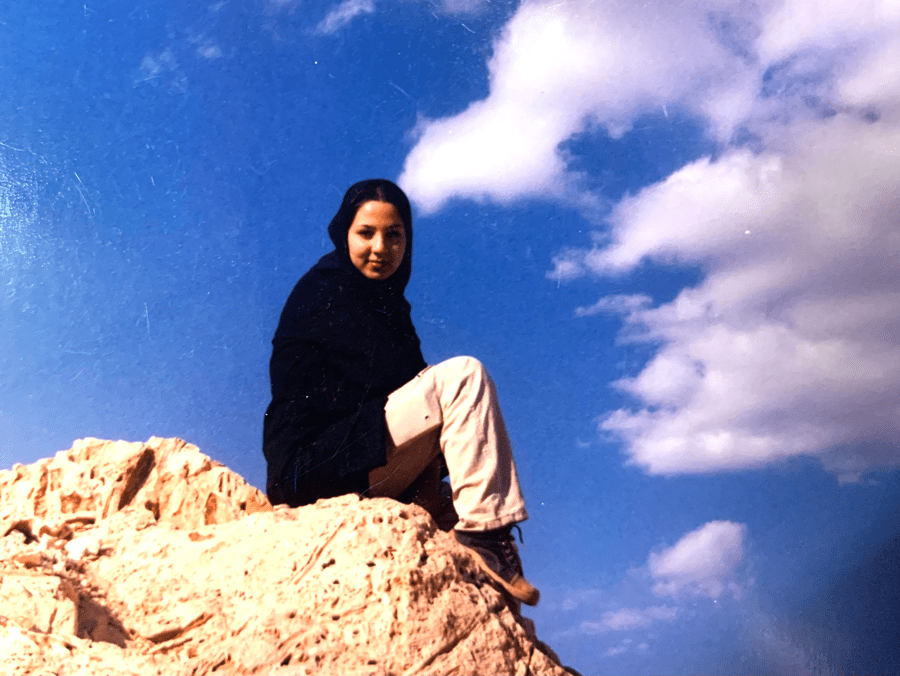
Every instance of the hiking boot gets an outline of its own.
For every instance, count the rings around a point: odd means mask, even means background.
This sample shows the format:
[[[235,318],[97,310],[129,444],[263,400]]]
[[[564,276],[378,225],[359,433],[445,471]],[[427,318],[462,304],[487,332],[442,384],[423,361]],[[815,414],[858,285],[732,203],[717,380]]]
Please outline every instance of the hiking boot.
[[[524,578],[522,567],[517,548],[511,532],[512,525],[486,531],[453,531],[457,541],[471,551],[475,560],[488,576],[500,585],[516,599],[532,606],[537,604],[539,599],[539,591]]]

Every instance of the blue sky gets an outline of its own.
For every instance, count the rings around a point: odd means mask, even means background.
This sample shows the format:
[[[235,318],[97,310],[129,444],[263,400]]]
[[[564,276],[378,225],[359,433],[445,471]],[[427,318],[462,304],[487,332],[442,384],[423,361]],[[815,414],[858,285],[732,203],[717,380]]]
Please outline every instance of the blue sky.
[[[414,271],[408,294],[427,361],[468,353],[482,359],[497,382],[531,514],[522,551],[527,575],[543,592],[541,604],[527,613],[564,661],[586,674],[896,673],[900,566],[900,420],[896,389],[900,371],[900,178],[900,15],[894,2],[783,0],[686,2],[423,0],[234,0],[203,4],[43,0],[0,7],[0,465],[34,462],[86,436],[143,440],[153,436],[181,436],[261,487],[266,473],[260,447],[270,343],[283,302],[298,277],[329,248],[325,228],[349,183],[378,175],[399,180],[415,203]]]

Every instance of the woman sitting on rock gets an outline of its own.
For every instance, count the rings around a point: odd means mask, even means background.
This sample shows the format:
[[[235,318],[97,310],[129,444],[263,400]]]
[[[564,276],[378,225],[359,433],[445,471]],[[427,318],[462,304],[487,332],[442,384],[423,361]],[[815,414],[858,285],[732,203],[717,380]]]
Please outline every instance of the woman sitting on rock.
[[[297,506],[352,492],[372,497],[414,500],[451,528],[458,541],[471,550],[480,566],[516,599],[534,605],[540,593],[525,579],[510,527],[528,517],[492,380],[478,361],[469,357],[457,357],[429,367],[425,364],[404,291],[410,278],[413,235],[410,203],[403,191],[389,180],[375,179],[351,185],[327,230],[336,249],[323,257],[298,282],[286,302],[274,337],[270,371],[272,398],[264,422],[264,452],[267,462],[267,493],[271,503]],[[453,504],[441,513],[439,487],[443,472],[449,473]]]

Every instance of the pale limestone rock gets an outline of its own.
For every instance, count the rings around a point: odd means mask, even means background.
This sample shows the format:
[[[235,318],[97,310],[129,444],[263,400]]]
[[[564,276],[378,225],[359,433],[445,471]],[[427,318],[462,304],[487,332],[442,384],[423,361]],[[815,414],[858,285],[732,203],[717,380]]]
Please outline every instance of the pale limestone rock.
[[[112,675],[193,673],[286,675],[315,674],[566,674],[551,650],[535,638],[532,623],[518,615],[518,607],[488,582],[453,536],[438,530],[425,510],[386,499],[362,500],[353,494],[297,509],[272,508],[260,492],[182,440],[153,438],[145,444],[82,439],[53,458],[0,473],[0,674]]]

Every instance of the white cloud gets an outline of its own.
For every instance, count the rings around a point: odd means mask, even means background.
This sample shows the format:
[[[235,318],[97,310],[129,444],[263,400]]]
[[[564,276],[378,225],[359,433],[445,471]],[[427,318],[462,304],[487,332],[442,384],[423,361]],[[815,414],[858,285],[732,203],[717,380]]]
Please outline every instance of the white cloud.
[[[894,393],[900,378],[900,288],[896,271],[900,250],[897,216],[900,194],[900,128],[840,114],[826,122],[794,126],[794,139],[782,143],[781,152],[758,155],[733,150],[714,162],[705,160],[689,165],[662,182],[619,204],[612,214],[613,240],[607,248],[567,253],[562,269],[611,274],[636,268],[644,260],[698,264],[708,272],[703,282],[664,306],[622,308],[631,326],[638,325],[664,345],[639,374],[617,383],[643,405],[636,410],[622,409],[605,416],[601,427],[622,437],[631,461],[656,474],[744,469],[799,455],[814,455],[844,480],[853,480],[869,469],[900,465],[900,405]]]
[[[647,568],[654,581],[653,592],[660,596],[685,597],[705,597],[716,600],[725,596],[739,597],[742,589],[736,580],[737,569],[744,556],[745,525],[727,521],[712,521],[680,538],[674,545],[660,552],[651,554],[648,559]]]
[[[574,0],[567,2],[545,1],[523,3],[496,42],[490,64],[490,96],[451,118],[422,121],[418,130],[419,140],[407,158],[401,182],[421,208],[431,212],[453,196],[504,201],[530,196],[573,198],[578,177],[570,176],[558,144],[592,124],[604,125],[615,135],[626,131],[635,115],[671,103],[718,107],[722,134],[731,134],[727,118],[743,107],[758,87],[759,73],[732,43],[723,42],[721,31],[714,30],[708,16],[726,4],[715,0],[687,3]],[[738,3],[728,13],[734,25],[746,24],[744,4]]]
[[[577,0],[536,0],[522,4],[497,39],[489,65],[490,95],[455,116],[419,122],[417,143],[407,158],[400,181],[423,210],[434,211],[454,196],[505,203],[524,197],[578,198],[578,176],[571,173],[558,145],[587,128],[604,127],[614,136],[627,130],[637,115],[675,105],[702,117],[715,137],[726,143],[739,125],[755,130],[787,117],[808,115],[811,100],[856,106],[900,102],[900,79],[896,75],[900,43],[900,5],[892,0],[761,0],[751,3],[740,0],[696,0],[681,3]]]
[[[841,100],[851,106],[862,107],[868,106],[878,110],[883,110],[889,106],[897,106],[900,101],[900,80],[897,76],[897,59],[900,54],[900,35],[897,34],[895,21],[893,34],[883,41],[874,41],[863,48],[864,57],[854,62],[850,62],[842,72],[838,87]]]
[[[772,9],[761,19],[761,33],[757,43],[760,54],[766,61],[774,61],[794,55],[799,45],[829,49],[860,45],[887,35],[897,36],[893,28],[900,19],[900,5],[893,0],[786,0],[781,2],[769,3]]]
[[[333,34],[350,23],[354,19],[359,16],[366,14],[372,14],[375,10],[375,5],[374,0],[345,0],[342,3],[330,11],[326,17],[318,24],[315,30],[320,34]]]
[[[624,608],[619,610],[606,612],[598,622],[585,621],[580,625],[581,633],[588,634],[596,634],[619,631],[626,631],[638,629],[646,629],[658,621],[668,622],[672,621],[678,617],[679,612],[678,608],[667,606],[654,606],[642,609],[632,608]]]
[[[641,372],[616,384],[636,398],[633,406],[604,415],[601,428],[622,438],[629,460],[655,474],[736,470],[762,466],[800,455],[817,457],[843,480],[855,480],[871,469],[900,466],[900,403],[893,393],[900,378],[900,287],[898,280],[900,176],[900,4],[893,0],[704,0],[644,3],[541,0],[523,3],[498,38],[489,66],[491,95],[450,118],[422,121],[400,180],[421,208],[432,212],[454,197],[510,203],[529,196],[589,203],[559,146],[578,132],[604,128],[613,135],[627,129],[639,114],[674,105],[703,119],[721,146],[716,156],[698,160],[614,206],[607,221],[612,231],[590,247],[560,251],[549,276],[560,281],[586,275],[624,276],[647,263],[696,266],[705,274],[702,283],[657,308],[644,294],[619,295],[576,310],[577,317],[615,311],[627,318],[626,338],[649,337],[662,346]],[[753,151],[732,145],[736,128],[755,139]]]
[[[650,553],[646,565],[630,571],[631,583],[618,585],[618,590],[581,589],[569,591],[560,607],[563,611],[589,610],[588,617],[557,637],[616,635],[625,635],[625,639],[604,653],[609,657],[634,649],[647,650],[646,641],[635,647],[634,642],[655,634],[665,625],[685,616],[695,616],[698,610],[697,598],[707,598],[716,603],[727,598],[742,600],[752,583],[746,576],[743,566],[747,528],[744,524],[715,519],[684,535],[674,545]],[[664,605],[634,605],[637,599],[651,599],[655,597],[668,597],[673,601]],[[613,608],[601,612],[598,605]],[[714,604],[707,604],[707,612],[715,608]]]

